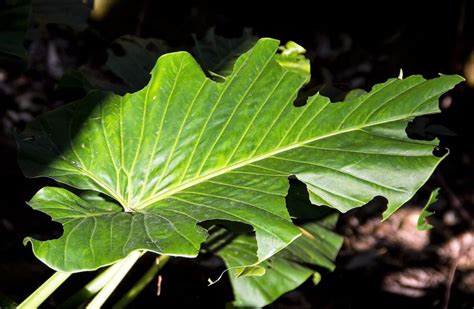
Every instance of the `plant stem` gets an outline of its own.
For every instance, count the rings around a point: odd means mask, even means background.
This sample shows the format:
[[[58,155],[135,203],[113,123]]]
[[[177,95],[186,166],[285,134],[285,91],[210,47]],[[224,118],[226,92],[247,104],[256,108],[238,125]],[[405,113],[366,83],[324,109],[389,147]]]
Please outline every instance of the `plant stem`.
[[[126,308],[127,305],[134,300],[151,281],[155,278],[157,274],[166,264],[170,258],[169,256],[159,256],[153,264],[148,270],[134,285],[113,307],[115,309]]]
[[[123,259],[119,268],[105,285],[89,304],[88,304],[86,308],[101,308],[102,306],[133,266],[137,261],[144,253],[144,251],[132,251],[127,257]]]
[[[16,308],[36,308],[40,305],[71,275],[71,273],[56,272],[45,282]]]
[[[114,264],[103,271],[98,275],[91,281],[80,290],[75,293],[62,304],[61,304],[60,308],[75,308],[89,299],[100,291],[112,278],[115,274],[121,267],[124,260],[120,260],[120,261]]]

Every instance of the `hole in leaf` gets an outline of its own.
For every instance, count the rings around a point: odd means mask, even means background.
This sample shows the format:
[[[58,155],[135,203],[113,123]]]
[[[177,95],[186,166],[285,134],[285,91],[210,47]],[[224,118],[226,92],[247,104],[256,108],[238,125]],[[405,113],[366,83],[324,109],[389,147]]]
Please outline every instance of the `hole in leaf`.
[[[422,140],[426,140],[430,141],[434,139],[434,138],[438,138],[442,140],[447,137],[452,137],[457,135],[455,132],[446,127],[439,123],[437,116],[430,115],[432,116],[424,116],[416,117],[415,119],[408,123],[406,130],[408,136],[413,139]]]
[[[433,155],[437,157],[442,157],[448,153],[448,148],[447,148],[443,146],[438,146],[433,149]]]
[[[433,121],[429,118],[427,117],[416,117],[416,118],[409,122],[405,131],[406,131],[407,136],[413,139],[420,140],[426,140],[430,141],[434,139],[435,137],[434,132],[430,132],[429,129],[430,125]]]
[[[356,216],[360,223],[364,223],[369,220],[375,216],[381,217],[383,213],[387,210],[388,205],[388,201],[385,197],[381,196],[376,196],[366,204],[360,207],[352,209],[343,215],[344,217],[348,218]]]
[[[286,197],[286,205],[290,215],[293,218],[302,218],[314,220],[323,217],[334,210],[330,208],[325,206],[314,205],[310,202],[309,195],[306,184],[302,182],[294,177],[289,176],[289,181],[290,185],[288,193]]]
[[[209,234],[209,236],[202,248],[204,252],[217,252],[223,248],[231,242],[235,238],[240,234],[254,234],[252,226],[238,222],[226,220],[210,220],[199,223],[199,225],[207,229]]]
[[[234,232],[239,233],[245,233],[253,231],[253,227],[250,225],[239,222],[227,220],[208,220],[198,223],[198,224],[203,227],[209,230],[210,229],[214,226],[221,227]]]
[[[34,232],[31,233],[31,237],[37,240],[44,241],[56,239],[60,238],[64,232],[63,226],[59,222],[53,221],[51,217],[44,213],[40,211],[35,211],[36,222],[41,222],[36,227]]]
[[[345,85],[341,84],[331,84],[327,83],[323,84],[317,84],[311,83],[306,85],[299,91],[296,99],[293,104],[296,107],[301,107],[306,105],[308,98],[313,96],[318,93],[322,96],[326,97],[330,99],[331,103],[336,103],[341,102],[348,99],[346,97],[350,94],[350,99],[362,94],[367,93],[363,90],[359,89],[351,89]]]

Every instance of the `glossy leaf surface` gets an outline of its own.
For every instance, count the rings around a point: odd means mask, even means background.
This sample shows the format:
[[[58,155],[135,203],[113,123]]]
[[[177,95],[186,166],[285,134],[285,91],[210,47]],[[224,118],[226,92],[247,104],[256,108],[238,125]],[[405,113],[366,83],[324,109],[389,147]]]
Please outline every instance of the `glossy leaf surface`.
[[[144,249],[163,254],[194,257],[208,234],[197,223],[217,219],[240,222],[252,225],[256,233],[258,263],[264,261],[287,246],[302,234],[291,221],[285,205],[289,176],[293,175],[308,186],[310,200],[317,205],[325,205],[344,211],[361,206],[380,194],[388,199],[387,217],[409,199],[428,178],[441,159],[431,154],[436,142],[410,140],[405,133],[406,124],[415,116],[439,112],[438,97],[463,79],[457,76],[444,76],[428,81],[417,75],[404,79],[391,79],[374,87],[371,92],[348,101],[333,104],[327,98],[317,94],[309,98],[305,107],[295,107],[292,103],[306,79],[302,74],[282,68],[274,58],[280,42],[270,39],[261,39],[251,50],[238,58],[231,74],[221,84],[208,79],[191,55],[185,52],[167,54],[159,58],[148,86],[138,92],[121,96],[100,92],[93,92],[83,99],[42,116],[30,124],[18,138],[20,149],[20,164],[27,177],[47,176],[76,188],[101,192],[113,201],[93,204],[64,189],[45,187],[29,202],[35,209],[43,211],[64,225],[64,234],[59,239],[44,241],[32,240],[34,253],[52,268],[64,271],[78,271],[95,268],[115,262],[134,250]]]

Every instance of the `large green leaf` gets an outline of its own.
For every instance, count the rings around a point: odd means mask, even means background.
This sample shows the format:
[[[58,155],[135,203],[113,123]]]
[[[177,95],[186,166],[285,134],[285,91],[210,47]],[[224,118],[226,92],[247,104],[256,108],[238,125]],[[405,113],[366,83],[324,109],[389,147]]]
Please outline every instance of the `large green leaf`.
[[[438,97],[463,79],[458,76],[444,76],[428,81],[417,75],[403,80],[392,79],[373,88],[371,92],[350,101],[333,104],[326,98],[318,94],[310,98],[305,106],[296,108],[292,103],[306,79],[303,75],[282,68],[274,59],[279,42],[272,39],[261,39],[252,49],[237,60],[232,73],[222,84],[208,79],[192,57],[186,52],[171,53],[160,57],[153,71],[149,85],[139,92],[122,96],[93,91],[85,98],[44,115],[32,122],[18,138],[20,150],[20,164],[25,174],[32,177],[47,176],[76,188],[98,191],[110,197],[118,206],[98,205],[82,199],[65,189],[45,187],[29,202],[34,208],[50,215],[54,220],[63,224],[64,234],[58,239],[46,241],[31,240],[35,254],[53,268],[69,272],[96,268],[117,261],[133,250],[144,249],[164,254],[191,257],[197,254],[207,232],[197,223],[208,220],[219,219],[247,223],[255,229],[258,248],[257,255],[260,262],[269,258],[300,236],[300,231],[291,221],[285,206],[289,175],[294,175],[307,185],[311,201],[344,211],[361,206],[380,194],[388,199],[386,217],[408,200],[427,179],[441,159],[431,154],[436,142],[415,141],[408,138],[404,130],[409,120],[418,115],[438,112]]]
[[[312,276],[319,278],[321,274],[313,269],[316,265],[333,271],[334,267],[333,262],[342,244],[343,238],[331,231],[337,219],[337,215],[333,214],[318,221],[304,224],[300,227],[304,234],[270,259],[263,262],[259,266],[266,270],[264,276],[255,276],[239,277],[237,273],[230,277],[235,297],[234,305],[248,307],[262,307],[273,302],[283,294],[296,288]],[[257,247],[254,237],[247,235],[240,235],[227,243],[218,253],[232,272],[238,271],[240,265],[249,265],[256,260],[255,254]]]

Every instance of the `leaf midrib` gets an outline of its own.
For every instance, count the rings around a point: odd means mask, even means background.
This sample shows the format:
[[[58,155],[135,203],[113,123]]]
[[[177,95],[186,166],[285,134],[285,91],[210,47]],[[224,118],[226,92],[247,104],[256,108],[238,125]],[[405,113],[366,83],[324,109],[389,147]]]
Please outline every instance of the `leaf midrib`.
[[[305,145],[311,143],[338,135],[354,131],[361,130],[365,128],[389,123],[399,121],[418,116],[427,114],[426,111],[422,113],[410,113],[376,122],[369,124],[365,124],[361,126],[350,127],[340,131],[330,133],[310,139],[305,141],[292,144],[282,148],[271,151],[249,159],[244,160],[223,168],[216,170],[212,172],[185,182],[177,186],[164,191],[160,194],[142,201],[137,207],[129,206],[131,210],[140,210],[177,193],[184,190],[231,171],[268,158],[278,154],[286,152]],[[416,109],[423,104],[440,94],[438,94],[431,96],[416,107]],[[434,111],[428,114],[435,113]]]

